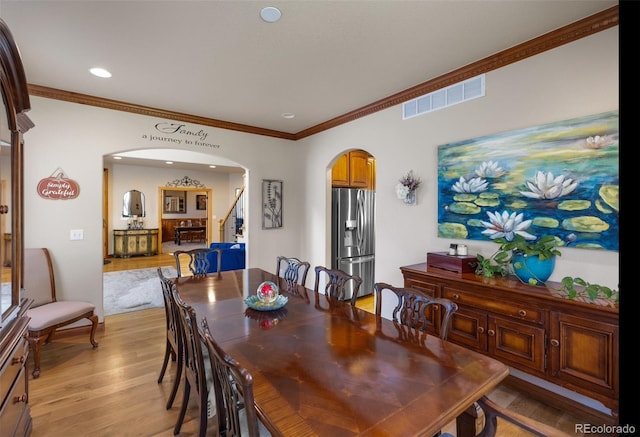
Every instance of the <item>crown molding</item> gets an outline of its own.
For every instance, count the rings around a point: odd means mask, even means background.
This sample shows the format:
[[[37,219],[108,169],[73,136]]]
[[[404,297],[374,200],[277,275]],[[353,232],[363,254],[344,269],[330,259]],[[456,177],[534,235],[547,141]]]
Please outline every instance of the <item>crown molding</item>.
[[[500,52],[486,58],[400,92],[302,131],[296,133],[296,140],[321,132],[402,103],[457,83],[519,61],[618,25],[619,14],[617,5],[606,10],[558,29],[526,42]]]
[[[155,108],[83,94],[32,84],[27,85],[30,95],[149,116],[169,119],[229,130],[296,141],[403,103],[434,91],[522,60],[610,28],[619,25],[619,6],[617,5],[598,13],[570,24],[536,38],[497,53],[491,56],[367,105],[294,134],[247,125]]]

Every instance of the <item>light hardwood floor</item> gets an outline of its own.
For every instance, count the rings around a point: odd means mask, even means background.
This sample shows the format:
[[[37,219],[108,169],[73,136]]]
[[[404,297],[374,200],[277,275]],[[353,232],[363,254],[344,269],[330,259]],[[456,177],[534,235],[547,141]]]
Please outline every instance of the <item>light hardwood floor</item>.
[[[98,331],[99,348],[92,350],[87,334],[57,336],[53,342],[44,347],[42,358],[42,372],[40,378],[29,380],[31,413],[33,418],[32,437],[64,437],[87,436],[97,437],[148,436],[172,436],[182,396],[182,386],[171,410],[166,410],[165,405],[174,377],[174,368],[170,366],[162,383],[157,383],[165,345],[165,321],[163,308],[155,308],[105,317],[103,330]],[[491,393],[490,397],[500,404],[574,435],[574,424],[585,421],[538,402],[507,386],[501,385]],[[157,256],[126,259],[110,259],[110,263],[104,265],[104,271],[112,271],[174,265],[173,257],[167,253]],[[196,433],[195,404],[188,411],[180,436],[192,436]],[[500,422],[498,436],[512,436],[529,435]],[[373,298],[367,297],[358,302],[360,307],[373,309]],[[452,424],[444,430],[455,434],[455,428]],[[428,405],[424,412],[428,415]]]

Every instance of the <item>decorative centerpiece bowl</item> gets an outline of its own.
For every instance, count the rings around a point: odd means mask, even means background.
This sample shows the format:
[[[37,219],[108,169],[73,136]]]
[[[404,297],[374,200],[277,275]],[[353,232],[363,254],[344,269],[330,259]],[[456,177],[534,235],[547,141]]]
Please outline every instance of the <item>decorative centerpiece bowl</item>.
[[[245,303],[252,309],[259,311],[272,311],[280,309],[288,302],[287,296],[279,294],[279,287],[274,282],[266,281],[260,284],[257,289],[257,294],[249,296],[245,299]]]
[[[257,295],[259,300],[265,304],[269,304],[275,301],[278,297],[279,293],[279,289],[277,285],[273,282],[269,281],[264,281],[258,286],[257,291]]]

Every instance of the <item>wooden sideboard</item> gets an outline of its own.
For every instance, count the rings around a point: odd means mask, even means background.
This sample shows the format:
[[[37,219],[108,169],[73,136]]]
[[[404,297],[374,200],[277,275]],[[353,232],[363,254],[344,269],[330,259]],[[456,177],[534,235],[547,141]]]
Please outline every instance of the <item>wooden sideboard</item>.
[[[114,230],[114,252],[113,256],[117,258],[127,258],[133,256],[138,256],[142,255],[147,256],[158,255],[158,236],[159,230],[157,229],[148,229]]]
[[[549,288],[559,288],[561,284],[548,282],[546,287],[536,287],[523,284],[516,277],[500,278],[484,278],[471,273],[458,274],[436,269],[427,269],[426,263],[400,267],[404,278],[404,286],[418,289],[429,295],[448,298],[457,303],[459,308],[453,317],[448,337],[450,341],[491,356],[514,368],[598,401],[612,410],[611,423],[617,420],[619,401],[619,309],[554,297]],[[431,320],[440,316],[435,311]]]

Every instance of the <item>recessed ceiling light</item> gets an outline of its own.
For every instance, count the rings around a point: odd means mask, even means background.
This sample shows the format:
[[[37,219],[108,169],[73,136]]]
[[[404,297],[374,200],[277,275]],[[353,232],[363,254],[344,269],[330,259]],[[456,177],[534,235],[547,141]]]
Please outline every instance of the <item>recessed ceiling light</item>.
[[[90,73],[98,77],[105,78],[109,78],[113,75],[107,70],[102,68],[96,67],[89,69]]]
[[[293,119],[295,116],[295,114],[291,113],[284,113],[283,112],[282,117],[288,119]]]
[[[281,12],[278,8],[274,7],[265,7],[260,11],[260,15],[264,22],[273,23],[278,21],[281,17]]]
[[[124,159],[120,156],[113,156],[113,159],[118,160]]]
[[[170,165],[173,164],[173,161],[166,161],[165,163]]]
[[[218,166],[214,165],[209,165],[209,168],[215,168]]]

